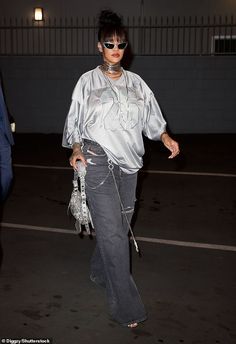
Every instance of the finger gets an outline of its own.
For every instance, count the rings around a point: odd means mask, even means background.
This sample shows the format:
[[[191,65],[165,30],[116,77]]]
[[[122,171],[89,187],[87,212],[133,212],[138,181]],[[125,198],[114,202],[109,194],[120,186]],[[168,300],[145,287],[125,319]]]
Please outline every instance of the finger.
[[[71,156],[69,159],[69,162],[72,167],[74,163],[74,160]]]
[[[170,159],[171,159],[175,157],[174,153],[173,153],[167,158]]]
[[[76,162],[72,164],[73,169],[76,171],[78,171],[78,166],[77,162]]]
[[[74,168],[72,169],[77,170],[77,162],[76,164],[77,159],[74,157],[72,158],[70,158],[70,165]]]
[[[87,167],[87,162],[84,156],[82,158],[81,156],[81,160],[85,167]]]
[[[180,152],[179,150],[174,150],[176,151],[172,151],[172,154],[167,158],[171,159],[177,156]]]

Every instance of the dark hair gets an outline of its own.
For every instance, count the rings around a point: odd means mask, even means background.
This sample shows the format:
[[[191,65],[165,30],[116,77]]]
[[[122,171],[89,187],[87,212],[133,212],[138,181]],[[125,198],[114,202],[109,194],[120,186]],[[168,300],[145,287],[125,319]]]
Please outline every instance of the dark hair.
[[[121,41],[127,41],[128,39],[126,30],[124,26],[123,25],[121,17],[119,16],[115,13],[109,10],[102,10],[99,16],[99,21],[98,40],[99,42],[103,42],[111,40],[113,36],[117,36]]]

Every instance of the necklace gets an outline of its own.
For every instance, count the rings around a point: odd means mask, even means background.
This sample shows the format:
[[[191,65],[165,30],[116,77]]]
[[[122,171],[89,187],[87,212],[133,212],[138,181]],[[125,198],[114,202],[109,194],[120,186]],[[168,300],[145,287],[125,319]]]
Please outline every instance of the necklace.
[[[104,62],[101,66],[101,71],[102,69],[103,73],[113,74],[117,74],[122,73],[122,69],[120,63],[112,64],[107,63],[109,62],[104,61]]]
[[[106,80],[110,88],[115,96],[115,104],[116,102],[119,108],[119,115],[122,119],[123,127],[126,127],[128,121],[130,109],[129,108],[129,103],[128,99],[129,93],[127,82],[127,77],[126,73],[122,68],[122,72],[124,76],[126,92],[126,96],[124,101],[122,101],[120,93],[115,89],[109,77],[103,72],[104,77]]]
[[[103,74],[112,91],[115,95],[116,99],[118,103],[121,103],[119,95],[118,95],[116,90],[115,90],[111,81],[109,77],[104,73]],[[126,74],[124,70],[121,70],[121,73],[123,73],[125,82],[126,94],[126,101],[128,104],[128,93],[127,78]]]

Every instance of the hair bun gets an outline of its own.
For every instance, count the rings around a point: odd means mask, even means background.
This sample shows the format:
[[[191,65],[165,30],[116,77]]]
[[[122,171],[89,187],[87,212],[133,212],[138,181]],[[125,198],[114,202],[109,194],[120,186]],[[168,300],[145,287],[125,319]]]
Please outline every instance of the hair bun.
[[[122,21],[120,17],[115,13],[109,10],[102,10],[99,17],[99,25],[100,27],[109,26],[120,26],[122,25]]]
[[[103,42],[111,40],[114,36],[116,36],[122,41],[128,41],[127,33],[125,28],[123,25],[122,19],[119,15],[112,11],[107,9],[108,10],[102,10],[99,15],[98,20],[98,40],[99,42]]]

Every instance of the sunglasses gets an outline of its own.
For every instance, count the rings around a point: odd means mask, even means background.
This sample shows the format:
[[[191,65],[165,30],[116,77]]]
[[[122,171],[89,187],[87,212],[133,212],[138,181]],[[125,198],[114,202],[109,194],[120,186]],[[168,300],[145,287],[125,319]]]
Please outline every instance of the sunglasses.
[[[108,49],[112,49],[116,46],[119,48],[117,49],[123,50],[127,47],[128,43],[126,42],[124,42],[116,44],[108,42],[104,42],[103,45],[104,47]]]

